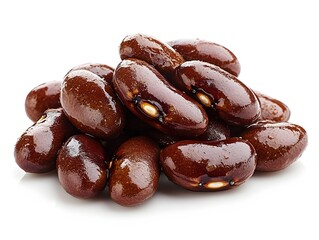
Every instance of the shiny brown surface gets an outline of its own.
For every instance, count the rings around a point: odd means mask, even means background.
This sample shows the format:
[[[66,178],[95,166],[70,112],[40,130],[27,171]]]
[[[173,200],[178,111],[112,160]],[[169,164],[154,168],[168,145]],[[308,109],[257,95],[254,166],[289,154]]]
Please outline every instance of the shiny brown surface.
[[[189,140],[178,142],[161,150],[160,157],[161,164],[164,172],[171,181],[189,190],[196,191],[213,191],[224,190],[238,186],[245,182],[254,172],[256,165],[256,154],[254,149],[249,142],[238,138],[233,138],[217,142],[211,141],[203,142],[201,141]]]
[[[183,58],[187,61],[198,60],[210,63],[216,65],[220,67],[226,71],[236,76],[238,76],[240,72],[240,64],[237,58],[230,50],[225,47],[215,43],[208,41],[196,39],[180,39],[182,40],[177,40],[167,43],[179,53],[181,54]]]
[[[81,131],[103,139],[107,139],[115,137],[121,132],[124,126],[124,113],[121,104],[114,93],[110,85],[105,82],[98,76],[86,70],[75,70],[66,75],[61,90],[61,103],[65,113],[74,126],[75,126]]]
[[[263,171],[277,171],[286,168],[300,157],[307,145],[307,132],[300,126],[293,124],[284,122],[280,123],[274,123],[267,121],[262,121],[251,126],[241,134],[241,138],[248,140],[255,148],[258,158],[256,170]]]
[[[134,137],[122,144],[115,155],[115,159],[110,169],[109,188],[110,195],[113,200],[119,204],[126,206],[131,206],[139,204],[150,198],[156,191],[158,184],[160,168],[159,167],[159,147],[150,139],[146,137]]]
[[[258,98],[260,102],[261,110],[261,119],[264,120],[269,120],[277,122],[286,122],[289,120],[290,116],[290,110],[287,105],[286,105],[282,102],[278,100],[261,93],[255,91],[255,93]]]
[[[43,114],[47,109],[53,108],[57,108],[61,107],[60,99],[61,81],[51,81],[42,84],[36,87],[29,92],[25,100],[25,110],[28,117],[34,122],[36,122]]]
[[[99,141],[85,134],[80,134],[71,137],[63,146],[60,151],[56,162],[56,166],[59,180],[66,192],[76,197],[83,198],[90,198],[95,196],[105,188],[107,179],[107,167],[105,161],[107,160],[105,152]]]
[[[184,62],[184,60],[179,53],[178,53],[172,48],[168,44],[160,42],[160,41],[152,37],[146,35],[140,34],[136,34],[134,35],[130,35],[124,38],[120,46],[120,53],[121,59],[134,58],[138,59],[143,60],[154,66],[158,71],[165,75],[170,74],[182,63]]]
[[[177,70],[177,74],[179,75],[180,83],[188,93],[193,95],[195,99],[199,100],[197,97],[198,93],[203,94],[211,99],[212,105],[208,108],[214,108],[220,118],[229,124],[243,126],[252,124],[259,118],[261,111],[259,103],[254,93],[246,86],[234,76],[228,73],[222,69],[214,65],[199,61],[189,61],[182,64]]]
[[[114,69],[111,67],[105,64],[93,63],[86,63],[72,68],[69,72],[71,71],[78,70],[87,70],[97,75],[105,81],[110,84],[112,84],[112,80]]]
[[[208,120],[207,116],[203,108],[191,98],[186,95],[169,84],[165,79],[155,68],[143,61],[135,59],[128,59],[122,61],[115,70],[113,80],[114,87],[119,97],[129,110],[141,119],[156,128],[166,133],[171,134],[185,136],[196,136],[204,133],[207,128]],[[160,116],[153,118],[145,114],[139,106],[142,101],[148,102],[157,107]]]
[[[39,121],[35,123],[24,132],[18,140],[15,146],[14,153],[15,159],[20,168],[27,172],[34,173],[44,173],[55,169],[56,157],[58,151],[61,147],[64,141],[73,134],[74,134],[75,130],[64,114],[61,108],[57,109],[51,109],[46,111]]]

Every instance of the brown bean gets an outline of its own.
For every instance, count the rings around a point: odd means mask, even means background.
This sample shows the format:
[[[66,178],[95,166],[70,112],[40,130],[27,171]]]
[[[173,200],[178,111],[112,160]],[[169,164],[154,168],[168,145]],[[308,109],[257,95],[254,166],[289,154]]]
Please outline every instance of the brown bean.
[[[182,64],[177,70],[180,82],[179,84],[184,86],[184,90],[191,94],[201,103],[206,107],[215,109],[219,117],[223,120],[232,125],[237,125],[244,126],[249,125],[257,121],[261,113],[260,105],[254,93],[246,86],[234,76],[220,68],[212,64],[199,61],[189,61]]]
[[[170,180],[186,189],[194,191],[213,191],[224,190],[236,187],[240,185],[250,178],[254,172],[256,165],[256,154],[252,145],[247,141],[236,138],[232,138],[227,140],[212,142],[214,141],[201,142],[203,141],[188,140],[175,143],[163,149],[160,154],[160,160],[164,172]]]
[[[157,188],[160,174],[159,161],[159,148],[151,139],[144,137],[135,137],[127,141],[120,146],[115,156],[115,159],[110,169],[109,188],[110,195],[113,200],[119,204],[126,206],[131,206],[139,204],[150,198],[155,192]]]
[[[105,188],[107,179],[107,166],[105,162],[107,160],[105,152],[99,141],[94,139],[91,137],[84,134],[80,134],[71,137],[63,146],[60,151],[56,162],[56,166],[59,180],[64,190],[75,197],[84,198],[92,198]]]
[[[34,173],[44,173],[55,169],[56,158],[58,150],[60,149],[64,141],[73,134],[74,134],[75,130],[64,114],[61,108],[57,109],[50,109],[44,112],[43,116],[39,120],[26,130],[18,140],[15,146],[14,153],[15,159],[20,168],[27,172]]]
[[[261,110],[261,119],[264,120],[269,120],[277,122],[286,122],[289,120],[290,116],[290,110],[287,105],[286,105],[282,102],[276,99],[270,97],[266,95],[255,91],[255,93],[258,98],[260,102]]]
[[[130,35],[124,38],[120,46],[120,53],[121,59],[134,58],[146,61],[147,62],[152,65],[160,72],[164,75],[168,75],[172,73],[180,64],[184,62],[183,57],[167,44],[160,41],[152,37],[146,35],[138,34]]]
[[[307,132],[300,126],[286,122],[278,123],[267,121],[261,121],[251,126],[243,132],[241,133],[241,137],[249,141],[253,145],[256,150],[258,158],[256,171],[277,171],[286,168],[300,157],[307,145]]]
[[[122,61],[115,70],[113,80],[114,87],[119,97],[129,110],[141,119],[156,128],[166,133],[184,136],[196,136],[204,133],[207,128],[208,121],[206,113],[201,106],[185,94],[170,85],[158,71],[150,65],[143,61],[135,59],[128,59]]]
[[[86,63],[72,68],[69,72],[71,71],[78,70],[87,70],[97,75],[105,81],[110,84],[112,84],[112,80],[114,69],[108,65],[96,63]]]
[[[61,103],[64,110],[71,123],[81,131],[103,139],[107,139],[115,137],[120,134],[124,126],[124,115],[122,107],[120,103],[109,84],[104,81],[98,76],[86,70],[77,70],[69,72],[66,76],[62,85],[61,96]]]
[[[61,107],[60,99],[61,81],[51,81],[42,84],[36,87],[29,92],[25,100],[25,110],[28,117],[34,122],[36,122],[43,114],[47,109],[53,108],[57,108]]]
[[[179,53],[181,54],[183,58],[187,61],[198,60],[210,63],[218,66],[228,72],[236,76],[238,76],[240,72],[240,64],[237,58],[230,50],[225,47],[215,43],[208,41],[196,39],[180,39],[182,40],[177,40],[169,42],[168,44]]]

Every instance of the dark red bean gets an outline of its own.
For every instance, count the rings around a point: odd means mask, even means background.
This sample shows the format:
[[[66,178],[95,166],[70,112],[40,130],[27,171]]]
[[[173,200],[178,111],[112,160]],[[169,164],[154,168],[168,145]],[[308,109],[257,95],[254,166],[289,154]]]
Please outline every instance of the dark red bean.
[[[64,114],[61,108],[57,109],[50,109],[44,112],[43,116],[39,120],[26,130],[18,140],[15,146],[14,153],[15,159],[20,168],[27,172],[34,173],[44,173],[55,169],[56,158],[58,150],[60,149],[64,141],[73,134],[74,134],[75,130]]]
[[[225,47],[215,43],[203,40],[195,39],[181,39],[183,40],[178,40],[167,43],[179,53],[181,54],[183,58],[187,61],[198,60],[210,63],[216,65],[220,67],[226,71],[236,76],[238,76],[240,72],[240,64],[237,58],[230,50]]]
[[[36,122],[43,114],[47,109],[53,108],[57,108],[61,107],[60,99],[61,81],[50,81],[52,82],[47,82],[40,85],[31,90],[28,94],[25,100],[25,110],[28,117],[34,122]]]
[[[110,195],[113,200],[119,204],[126,206],[131,206],[139,204],[150,198],[155,192],[157,188],[160,174],[159,161],[159,147],[151,139],[144,137],[134,137],[122,144],[115,155],[115,159],[110,169],[109,188]]]
[[[160,131],[156,129],[151,129],[144,132],[143,133],[147,136],[151,138],[162,148],[172,144],[179,141],[183,140],[183,138],[182,137],[169,135]]]
[[[163,149],[160,154],[160,160],[164,172],[171,181],[189,190],[196,191],[211,191],[224,190],[236,187],[240,185],[250,178],[254,172],[256,165],[256,154],[252,145],[247,141],[235,138],[215,142],[211,141],[206,142],[191,140],[182,141],[171,145]]]
[[[261,114],[260,105],[255,95],[251,90],[235,77],[217,66],[207,63],[199,61],[191,61],[183,63],[177,70],[177,74],[179,75],[180,84],[184,86],[184,90],[191,94],[206,107],[215,109],[219,117],[223,120],[232,125],[238,125],[242,126],[249,125],[257,121]]]
[[[186,95],[169,84],[161,74],[150,65],[143,61],[135,59],[129,59],[121,61],[114,73],[113,82],[114,87],[119,97],[129,110],[141,119],[156,128],[166,133],[171,134],[185,136],[196,136],[204,133],[207,128],[208,120],[206,113],[198,103]]]
[[[95,196],[105,188],[107,179],[107,166],[105,161],[107,161],[105,152],[99,141],[91,137],[84,134],[80,134],[71,137],[62,147],[59,153],[56,164],[58,178],[64,190],[75,197],[84,198],[90,198]]]
[[[256,150],[258,158],[256,171],[277,171],[286,168],[300,157],[307,145],[307,132],[300,126],[286,122],[278,123],[267,121],[261,121],[251,126],[241,133],[241,137],[249,141],[253,145]]]
[[[87,63],[75,67],[70,70],[69,73],[70,71],[79,70],[87,70],[97,75],[105,81],[110,84],[112,84],[112,80],[114,69],[108,65],[96,63]]]
[[[81,131],[103,139],[109,139],[118,136],[124,127],[124,115],[122,107],[119,101],[113,91],[111,86],[104,81],[98,76],[86,70],[76,70],[70,72],[66,75],[62,85],[61,96],[61,104],[67,116],[74,126],[75,126]]]
[[[143,60],[154,66],[158,71],[165,75],[171,74],[180,64],[184,62],[183,57],[167,44],[163,43],[156,39],[152,37],[146,35],[138,34],[130,35],[124,38],[120,46],[120,53],[121,59],[134,58],[138,59]]]
[[[258,98],[260,102],[261,110],[261,119],[264,120],[269,120],[277,122],[286,122],[289,120],[290,116],[290,110],[287,105],[286,105],[282,102],[276,99],[270,97],[266,95],[255,91],[255,93]]]

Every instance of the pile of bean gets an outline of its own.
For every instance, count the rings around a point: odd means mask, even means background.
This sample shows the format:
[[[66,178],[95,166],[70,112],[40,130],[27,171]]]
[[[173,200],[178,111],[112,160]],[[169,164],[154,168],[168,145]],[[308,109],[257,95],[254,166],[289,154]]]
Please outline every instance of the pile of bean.
[[[240,65],[236,56],[227,48],[211,42],[200,40],[180,40],[163,43],[149,36],[138,34],[125,37],[120,45],[120,56],[122,60],[115,70],[105,64],[86,64],[75,67],[66,74],[63,81],[48,82],[34,88],[26,97],[25,106],[27,115],[35,123],[25,131],[16,143],[14,153],[17,164],[25,171],[31,173],[44,173],[56,169],[59,181],[67,193],[80,198],[91,198],[107,188],[110,196],[115,202],[125,206],[137,205],[151,197],[156,191],[161,171],[174,183],[186,189],[194,191],[216,191],[234,188],[245,182],[257,171],[276,171],[286,168],[298,158],[307,146],[307,133],[302,127],[288,122],[290,115],[290,109],[282,102],[252,90],[237,78],[240,72]]]

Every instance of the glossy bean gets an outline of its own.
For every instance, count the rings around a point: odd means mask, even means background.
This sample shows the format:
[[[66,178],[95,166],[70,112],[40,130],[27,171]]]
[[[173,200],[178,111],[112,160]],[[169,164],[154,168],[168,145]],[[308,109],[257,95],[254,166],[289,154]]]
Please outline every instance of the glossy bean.
[[[182,40],[177,40],[169,42],[168,44],[179,53],[181,54],[183,58],[187,61],[198,60],[210,63],[218,66],[228,72],[236,76],[238,76],[240,72],[240,64],[237,58],[230,50],[225,47],[215,43],[208,41],[196,39],[180,39]]]
[[[195,101],[169,84],[161,74],[157,70],[147,63],[143,61],[135,59],[128,59],[122,61],[115,70],[113,80],[114,87],[119,97],[129,110],[141,119],[156,128],[166,133],[184,136],[196,136],[204,133],[207,128],[208,120],[207,116],[203,108]]]
[[[14,153],[15,159],[20,168],[27,172],[34,173],[44,173],[55,169],[56,158],[58,150],[60,149],[64,141],[73,134],[74,134],[75,130],[64,114],[61,108],[57,109],[50,109],[44,112],[43,116],[39,120],[26,130],[18,140],[15,146]]]
[[[62,85],[61,94],[61,104],[67,116],[74,126],[75,126],[81,131],[103,139],[113,138],[119,135],[124,126],[124,113],[121,104],[114,93],[112,87],[104,81],[98,76],[86,70],[76,70],[70,72],[66,75]]]
[[[219,117],[219,118],[232,125],[237,125],[244,126],[249,125],[257,121],[261,113],[260,105],[254,93],[246,86],[234,76],[228,73],[222,69],[212,64],[199,61],[191,61],[183,63],[177,70],[179,78],[179,84],[183,86],[185,91],[192,95],[201,103],[206,107],[215,109]]]
[[[34,122],[36,122],[43,114],[47,109],[53,108],[57,108],[61,107],[60,99],[61,81],[51,81],[42,84],[36,87],[29,92],[25,100],[25,110],[28,117]]]
[[[119,204],[126,206],[131,206],[139,204],[150,198],[155,192],[157,188],[160,174],[159,161],[159,147],[151,139],[144,137],[135,137],[127,141],[120,146],[115,156],[115,160],[113,160],[112,165],[110,169],[109,188],[110,195],[113,200]]]
[[[205,142],[192,140],[181,141],[171,145],[163,149],[160,154],[160,161],[164,172],[170,180],[186,189],[194,191],[213,191],[224,190],[236,187],[240,185],[250,178],[254,172],[256,165],[256,154],[252,145],[247,141],[236,138],[233,138],[221,141],[209,141]]]
[[[168,75],[172,73],[184,60],[181,55],[172,48],[169,45],[149,36],[141,34],[137,34],[133,35],[130,35],[124,38],[120,46],[120,53],[121,59],[134,58],[146,61],[147,62],[152,65],[160,72],[164,75]]]
[[[307,132],[300,126],[285,122],[278,123],[267,121],[261,121],[251,126],[240,134],[241,137],[249,141],[253,145],[256,150],[258,158],[256,171],[277,171],[286,168],[300,157],[307,145]]]

